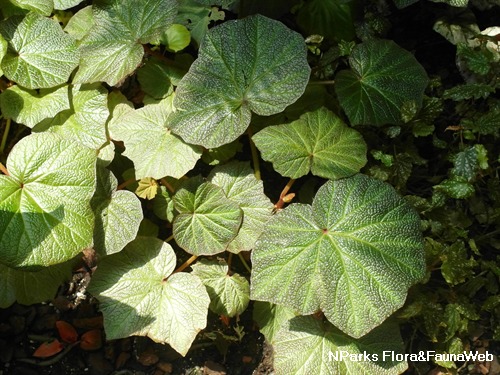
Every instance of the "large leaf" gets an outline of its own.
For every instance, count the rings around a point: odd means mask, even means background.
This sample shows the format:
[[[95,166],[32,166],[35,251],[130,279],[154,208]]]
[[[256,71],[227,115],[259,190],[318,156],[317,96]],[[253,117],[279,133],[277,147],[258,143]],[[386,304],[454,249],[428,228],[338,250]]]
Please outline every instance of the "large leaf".
[[[62,264],[55,265],[41,269],[40,271],[32,272],[14,269],[0,264],[0,308],[6,308],[16,301],[21,304],[28,305],[44,302],[53,298],[56,294],[63,280],[69,280],[71,276],[72,264],[74,262],[69,261]]]
[[[329,181],[318,190],[311,206],[303,204],[292,204],[275,215],[258,241],[252,254],[253,269],[251,283],[251,298],[289,306],[304,315],[322,310],[330,322],[352,337],[360,337],[378,325],[403,304],[409,287],[424,276],[425,267],[419,217],[391,186],[380,181],[360,174],[335,181]]]
[[[65,83],[78,64],[80,56],[77,49],[76,42],[73,38],[65,33],[57,22],[33,12],[23,16],[14,16],[0,23],[0,33],[8,43],[7,53],[1,62],[1,66],[6,77],[29,89],[48,88]]]
[[[206,35],[200,47],[198,57],[179,84],[174,105],[177,109],[172,118],[172,130],[187,142],[202,145],[207,148],[213,148],[233,141],[245,131],[250,122],[252,112],[262,115],[269,115],[281,112],[284,108],[298,99],[304,91],[309,78],[310,69],[307,63],[305,43],[302,37],[279,22],[256,14],[243,20],[229,21],[210,30]]]
[[[167,119],[171,111],[171,97],[168,97],[159,103],[147,105],[142,108],[125,113],[117,120],[110,123],[109,128],[111,136],[114,140],[120,140],[124,142],[126,150],[123,154],[134,162],[135,170],[135,175],[137,179],[148,177],[159,179],[166,176],[171,176],[175,178],[180,178],[192,169],[201,155],[201,147],[188,145],[181,139],[170,132]]]
[[[202,258],[199,262],[192,266],[193,271],[192,273],[200,278],[206,287],[211,300],[210,306],[210,310],[217,314],[232,317],[241,313],[247,308],[249,301],[250,288],[247,279],[238,274],[228,274],[228,266],[225,262],[209,261]]]
[[[58,10],[65,10],[74,7],[82,2],[84,0],[54,0],[54,8]]]
[[[371,375],[375,374],[386,375],[397,375],[403,373],[408,366],[406,361],[396,360],[396,356],[402,357],[405,353],[403,344],[398,325],[393,323],[385,323],[360,339],[355,339],[346,335],[327,322],[322,321],[310,316],[303,316],[293,318],[283,325],[276,335],[273,342],[274,354],[274,366],[277,375],[283,374],[310,375]]]
[[[115,85],[135,70],[140,63],[144,53],[142,45],[156,40],[173,22],[177,8],[177,2],[173,0],[146,0],[142,1],[128,0],[103,0],[95,2],[92,6],[94,25],[86,36],[82,39],[80,47],[82,55],[79,69],[74,79],[75,83],[83,83],[104,81],[110,85]]]
[[[222,188],[227,198],[239,205],[243,212],[243,221],[236,237],[230,243],[227,250],[234,253],[251,250],[271,216],[274,206],[267,196],[264,194],[262,181],[256,179],[253,171],[247,163],[239,162],[234,162],[218,167],[214,168],[208,178],[214,184]]]
[[[50,15],[54,7],[54,0],[9,0],[12,4],[21,8],[39,13],[46,16]]]
[[[357,45],[353,50],[349,58],[350,70],[341,70],[336,77],[335,90],[341,105],[353,125],[360,124],[373,124],[378,125],[403,123],[401,109],[405,103],[414,102],[419,109],[422,103],[424,90],[427,85],[428,80],[425,70],[417,61],[414,56],[391,41],[385,40],[371,40]]]
[[[57,88],[39,90],[39,91],[24,89],[16,84],[4,91],[0,96],[0,107],[4,117],[10,118],[18,123],[23,124],[31,128],[46,118],[54,117],[57,113],[70,108],[69,95],[69,89],[67,85]]]
[[[71,108],[56,115],[54,118],[45,120],[33,129],[36,132],[52,132],[57,133],[66,138],[73,139],[90,148],[97,149],[104,145],[107,141],[105,124],[109,115],[109,111],[107,105],[107,91],[101,84],[92,84],[90,85],[81,85],[73,86],[71,90],[72,93]]]
[[[108,340],[128,337],[134,335],[146,336],[159,343],[168,343],[182,355],[186,354],[198,332],[206,326],[208,309],[210,300],[204,285],[198,277],[187,273],[177,273],[172,275],[176,262],[174,251],[169,244],[152,237],[138,237],[121,252],[107,257],[102,260],[92,278],[89,291],[99,299],[100,309],[103,313],[106,336]]]
[[[10,152],[7,165],[10,176],[0,175],[0,242],[1,262],[10,267],[27,266],[47,266],[59,263],[72,258],[82,250],[92,244],[92,235],[94,216],[89,203],[95,189],[95,169],[96,155],[94,151],[67,140],[63,140],[57,134],[32,134],[20,140]]]
[[[314,175],[331,179],[336,179],[350,176],[358,172],[366,164],[366,145],[360,133],[348,127],[335,115],[324,107],[313,112],[306,113],[297,120],[289,124],[272,126],[267,127],[258,133],[252,138],[260,152],[263,159],[272,162],[275,170],[282,175],[295,179],[305,175],[310,172]]]
[[[203,183],[195,189],[182,188],[174,195],[174,206],[179,213],[175,218],[173,224],[173,234],[177,243],[190,254],[199,255],[213,255],[224,251],[235,237],[240,227],[243,215],[242,211],[236,203],[226,197],[222,189],[208,182]]]
[[[103,255],[109,255],[120,251],[131,241],[136,237],[143,216],[141,203],[135,194],[126,190],[117,191],[117,180],[111,172],[102,166],[98,166],[97,171],[97,187],[95,195],[92,200],[92,204],[96,217],[96,221],[94,229],[94,249],[99,253]]]
[[[92,10],[92,6],[88,6],[81,9],[75,14],[71,17],[64,29],[64,31],[71,35],[78,40],[82,39],[92,28],[94,24],[93,14]]]

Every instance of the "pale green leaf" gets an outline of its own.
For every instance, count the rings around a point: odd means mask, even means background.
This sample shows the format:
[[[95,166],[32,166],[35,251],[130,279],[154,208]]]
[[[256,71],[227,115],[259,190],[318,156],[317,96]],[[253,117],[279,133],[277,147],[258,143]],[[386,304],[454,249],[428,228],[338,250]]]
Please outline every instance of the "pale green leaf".
[[[81,251],[92,244],[92,233],[94,222],[94,216],[89,203],[95,189],[95,169],[96,157],[95,152],[69,140],[63,140],[57,134],[31,134],[20,140],[10,152],[6,166],[11,176],[0,175],[0,242],[1,262],[10,267],[47,266],[63,262],[75,256]]]
[[[84,1],[82,0],[53,0],[54,2],[54,8],[58,10],[65,10],[76,6],[82,2]]]
[[[128,110],[117,120],[109,123],[109,129],[112,139],[123,141],[126,149],[123,154],[134,162],[136,179],[151,177],[158,179],[167,176],[179,178],[192,169],[201,155],[201,147],[188,145],[181,139],[170,132],[168,117],[171,111],[171,96],[157,104],[150,104],[136,110]]]
[[[172,131],[182,137],[186,142],[202,145],[207,148],[214,148],[233,141],[246,130],[250,122],[252,112],[266,116],[281,112],[300,97],[304,91],[309,78],[310,69],[307,63],[305,42],[302,37],[279,22],[259,15],[255,15],[241,20],[229,21],[210,30],[206,35],[200,47],[198,57],[179,84],[174,105],[176,109],[171,119]]]
[[[174,206],[178,213],[173,222],[173,231],[174,237],[179,246],[189,253],[195,255],[212,255],[225,251],[230,243],[236,236],[241,224],[243,214],[238,204],[226,197],[222,189],[211,183],[206,182],[197,187],[196,190],[183,188],[176,192],[174,199]]]
[[[0,62],[1,62],[3,58],[7,52],[8,44],[1,34],[0,35]],[[4,74],[0,63],[0,77]]]
[[[224,262],[211,261],[202,259],[192,266],[192,274],[198,276],[206,287],[211,300],[209,309],[216,314],[231,317],[241,314],[247,307],[249,303],[249,299],[250,289],[248,281],[243,277],[236,273],[228,275],[228,265]]]
[[[361,338],[356,339],[346,335],[327,322],[322,321],[310,316],[302,316],[293,318],[287,322],[275,336],[273,345],[274,351],[274,366],[277,375],[283,374],[306,375],[336,375],[398,375],[404,372],[408,366],[407,361],[396,361],[396,355],[404,356],[405,350],[398,326],[393,323],[386,323]]]
[[[252,253],[251,298],[286,305],[304,315],[322,310],[329,321],[352,337],[360,337],[378,325],[403,304],[409,287],[424,277],[425,266],[419,217],[406,201],[398,195],[391,186],[378,180],[359,174],[352,177],[327,182],[318,191],[311,206],[303,204],[292,204],[272,217]]]
[[[276,334],[281,328],[281,327],[296,315],[293,310],[285,306],[272,304],[267,302],[255,301],[253,305],[253,319],[259,327],[259,331],[263,334],[269,343],[274,343],[274,338]]]
[[[183,25],[177,24],[173,24],[168,28],[164,34],[161,39],[162,44],[164,44],[168,50],[175,52],[180,51],[187,47],[190,43],[191,39],[189,30]]]
[[[10,0],[11,3],[17,7],[31,11],[33,11],[45,16],[49,16],[51,14],[54,7],[54,0]]]
[[[141,62],[144,53],[142,45],[156,40],[173,22],[177,9],[177,2],[173,0],[145,0],[140,2],[133,0],[109,0],[95,2],[92,6],[94,25],[89,32],[81,41],[80,48],[82,56],[79,69],[74,79],[74,83],[84,83],[104,81],[113,87],[133,72]]]
[[[57,22],[33,12],[23,16],[14,16],[0,23],[0,33],[8,43],[8,50],[2,61],[1,66],[6,77],[22,86],[31,89],[55,87],[66,82],[72,72],[78,64],[80,56],[74,39],[63,31]]]
[[[247,163],[239,162],[233,162],[222,166],[214,168],[208,178],[210,182],[222,188],[227,198],[232,201],[238,204],[243,212],[243,221],[236,237],[230,243],[227,250],[234,253],[252,250],[257,240],[271,216],[274,206],[267,196],[264,193],[262,181],[256,179],[253,171]]]
[[[356,46],[349,57],[350,70],[342,70],[336,76],[335,90],[341,105],[353,125],[362,124],[372,124],[377,125],[402,123],[401,108],[405,102],[414,101],[419,109],[422,104],[424,90],[428,83],[428,79],[425,71],[412,54],[398,46],[393,41],[385,40],[370,40]]]
[[[74,85],[71,90],[72,94],[71,109],[58,113],[53,119],[48,119],[43,121],[32,130],[35,132],[50,132],[57,133],[66,138],[75,140],[88,147],[94,149],[98,149],[108,141],[106,134],[106,129],[105,125],[109,115],[109,111],[107,105],[107,91],[101,84]]]
[[[158,191],[158,186],[159,188],[158,182],[154,179],[150,177],[145,177],[147,178],[143,178],[138,181],[138,186],[135,192],[140,198],[151,200],[155,197]]]
[[[208,309],[210,300],[205,287],[197,276],[186,273],[177,273],[172,275],[176,262],[174,251],[169,244],[152,237],[139,237],[119,253],[103,258],[93,276],[88,290],[100,301],[99,307],[103,314],[106,337],[109,340],[124,338],[135,335],[146,336],[159,343],[167,343],[182,355],[186,354],[198,332],[206,326]]]
[[[96,192],[91,202],[92,207],[96,215],[93,238],[94,242],[94,248],[100,255],[109,255],[120,251],[130,242],[136,237],[143,217],[141,202],[132,192],[125,190],[117,191],[117,180],[111,172],[102,166],[98,166],[97,171],[97,185]]]
[[[0,308],[6,308],[16,301],[21,304],[28,305],[45,302],[54,298],[63,280],[70,280],[72,268],[72,261],[61,264],[45,267],[39,271],[32,272],[14,269],[0,264]]]
[[[38,91],[25,89],[17,85],[10,87],[0,95],[0,107],[4,117],[13,119],[17,123],[23,124],[31,128],[43,120],[48,118],[52,118],[60,112],[70,108],[69,95],[69,89],[66,85],[58,88],[46,89],[42,89]]]
[[[81,39],[91,30],[94,25],[93,15],[92,10],[92,6],[88,6],[81,9],[74,15],[71,18],[68,22],[64,30],[66,32],[72,36],[77,40]]]
[[[360,133],[346,126],[341,119],[325,108],[322,108],[313,112],[308,112],[292,123],[267,127],[252,137],[264,160],[272,162],[275,170],[283,176],[296,179],[310,173],[327,179],[337,179],[350,176],[358,172],[366,163],[366,145]]]

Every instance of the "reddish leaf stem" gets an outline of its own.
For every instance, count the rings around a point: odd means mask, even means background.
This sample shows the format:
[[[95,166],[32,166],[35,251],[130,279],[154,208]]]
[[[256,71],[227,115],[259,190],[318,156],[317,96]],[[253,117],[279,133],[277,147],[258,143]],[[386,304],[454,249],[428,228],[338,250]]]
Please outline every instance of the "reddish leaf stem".
[[[10,175],[8,171],[5,166],[1,163],[0,164],[0,172],[1,172],[5,175],[9,176]]]
[[[290,179],[280,194],[280,196],[279,201],[275,204],[274,209],[277,210],[281,209],[285,203],[288,203],[289,199],[284,199],[287,198],[288,191],[289,191],[295,181],[295,179]]]

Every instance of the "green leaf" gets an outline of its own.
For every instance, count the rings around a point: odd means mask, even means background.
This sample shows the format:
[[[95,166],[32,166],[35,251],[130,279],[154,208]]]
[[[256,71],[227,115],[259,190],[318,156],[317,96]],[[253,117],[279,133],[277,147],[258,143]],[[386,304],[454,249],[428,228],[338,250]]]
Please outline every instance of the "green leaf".
[[[453,159],[454,166],[451,172],[453,175],[465,178],[467,181],[471,181],[476,174],[478,169],[478,150],[474,147],[468,147],[464,150],[456,154]]]
[[[422,104],[424,90],[428,83],[428,79],[425,71],[412,54],[403,49],[393,42],[388,40],[371,40],[357,45],[353,50],[349,58],[350,70],[342,70],[337,75],[335,89],[340,103],[352,124],[372,124],[377,125],[402,123],[401,108],[405,102],[414,101],[419,109]]]
[[[230,243],[236,236],[241,224],[243,214],[237,203],[227,198],[221,188],[208,182],[202,184],[195,190],[183,188],[175,193],[174,200],[175,209],[180,213],[175,218],[173,224],[173,231],[174,237],[179,246],[189,253],[195,255],[212,255],[225,251]]]
[[[197,276],[186,273],[176,273],[172,275],[176,262],[175,254],[170,245],[158,239],[150,237],[140,237],[129,244],[122,252],[104,258],[93,275],[89,288],[90,292],[98,298],[103,315],[106,338],[112,340],[134,335],[146,336],[159,343],[167,343],[183,356],[187,353],[197,333],[206,326],[208,308],[210,300],[205,287]]]
[[[137,72],[137,76],[142,89],[145,93],[156,99],[162,99],[172,94],[173,90],[173,86],[171,81],[172,69],[164,64],[157,58],[152,58],[145,63]]]
[[[445,193],[450,197],[456,199],[463,199],[468,198],[475,192],[474,186],[469,183],[465,177],[459,176],[454,176],[450,179],[443,180],[439,185],[435,185],[434,188],[437,191],[441,191]]]
[[[8,44],[1,34],[0,35],[0,62],[2,61],[7,52]],[[0,63],[0,77],[4,74]]]
[[[468,0],[432,0],[433,2],[444,3],[449,5],[453,7],[466,7],[468,4]]]
[[[141,203],[134,193],[124,190],[117,191],[117,180],[113,174],[108,170],[102,167],[98,166],[97,171],[97,187],[95,195],[92,199],[91,204],[96,216],[93,238],[94,242],[94,249],[101,255],[109,255],[120,251],[130,242],[135,238],[138,232],[140,224],[143,218]]]
[[[487,84],[475,83],[470,83],[472,84],[457,85],[447,90],[443,93],[443,99],[450,99],[456,101],[466,100],[471,99],[476,99],[476,100],[481,98],[486,99],[491,93],[495,92],[495,87]]]
[[[253,171],[247,163],[241,162],[233,162],[222,166],[214,168],[208,178],[210,182],[222,188],[227,198],[239,205],[243,213],[243,221],[236,237],[230,243],[227,250],[234,253],[252,250],[256,241],[263,231],[266,224],[271,217],[274,206],[267,196],[264,193],[262,181],[256,179]]]
[[[378,325],[403,304],[409,287],[424,277],[425,267],[419,217],[406,201],[401,198],[389,184],[359,174],[352,177],[327,182],[318,191],[311,206],[303,204],[293,204],[273,216],[252,252],[251,298],[285,305],[294,309],[304,316],[322,310],[329,321],[352,337],[360,337]]]
[[[446,282],[452,286],[465,282],[468,279],[474,276],[474,269],[477,265],[477,263],[472,256],[468,255],[464,244],[462,241],[458,241],[447,247],[441,256],[442,263],[441,268],[441,272]]]
[[[51,14],[54,7],[54,0],[9,0],[12,4],[20,8],[35,12],[45,16],[49,16]]]
[[[303,93],[309,78],[310,69],[307,63],[305,42],[302,37],[279,22],[257,15],[240,20],[229,21],[212,29],[207,33],[199,50],[198,58],[179,84],[174,104],[176,110],[171,119],[172,131],[182,137],[186,142],[202,145],[207,148],[214,148],[233,141],[246,130],[250,122],[252,112],[261,115],[271,115],[283,111],[285,107],[296,101]]]
[[[396,324],[386,323],[359,339],[350,337],[341,332],[330,324],[309,316],[301,316],[290,319],[276,335],[273,345],[274,351],[274,367],[277,373],[282,374],[308,375],[312,374],[323,375],[340,374],[344,375],[377,374],[397,375],[403,373],[407,368],[407,362],[395,360],[396,355],[403,356],[405,351],[403,342]]]
[[[66,85],[58,88],[46,89],[42,89],[38,91],[25,89],[17,85],[10,87],[0,95],[0,107],[4,117],[13,119],[17,123],[23,124],[31,128],[43,120],[48,118],[52,118],[60,112],[70,108],[69,95],[69,89]]]
[[[93,17],[92,6],[87,6],[87,7],[80,9],[68,22],[64,30],[66,32],[72,36],[77,40],[81,39],[91,30],[94,25],[94,21]]]
[[[255,301],[253,305],[253,320],[259,325],[259,330],[265,337],[268,342],[272,344],[276,335],[284,324],[296,316],[293,310],[284,306],[272,304],[267,302]]]
[[[45,302],[54,298],[63,280],[69,280],[71,276],[72,266],[72,261],[44,268],[39,271],[33,272],[18,270],[0,264],[0,308],[6,308],[16,301],[21,304],[28,305]]]
[[[134,162],[136,179],[151,177],[158,179],[167,176],[179,178],[192,169],[201,155],[201,148],[184,143],[179,137],[171,133],[169,129],[170,125],[167,119],[171,111],[171,103],[172,97],[168,97],[157,104],[150,104],[136,110],[131,110],[121,116],[118,121],[109,123],[109,129],[112,139],[124,141],[126,149],[123,154]]]
[[[0,251],[2,255],[1,262],[10,267],[47,266],[63,262],[75,256],[82,250],[92,244],[92,233],[94,222],[94,216],[89,203],[95,189],[95,170],[96,156],[94,151],[52,134],[33,134],[20,140],[10,152],[6,166],[11,176],[0,175]]]
[[[310,172],[314,175],[330,179],[337,179],[350,176],[358,172],[366,163],[366,145],[360,133],[348,127],[335,115],[324,107],[313,112],[304,113],[300,119],[288,124],[267,127],[252,137],[264,160],[272,162],[274,170],[284,176],[296,179],[305,175]]]
[[[138,186],[135,192],[138,197],[149,200],[154,199],[158,191],[158,183],[155,179],[148,177],[144,178],[143,178],[138,182]]]
[[[107,91],[101,84],[89,84],[85,85],[76,85],[71,88],[72,95],[71,108],[60,113],[51,119],[44,120],[33,129],[34,132],[49,132],[61,134],[62,137],[75,140],[88,147],[94,149],[98,149],[108,141],[105,125],[109,115],[109,111],[107,105]]]
[[[224,11],[219,11],[218,7],[212,7],[212,4],[202,4],[196,0],[183,0],[179,5],[179,11],[177,17],[177,22],[182,24],[190,30],[192,39],[195,41],[196,45],[199,45],[208,29],[209,24],[213,21],[219,21],[224,20],[225,16]]]
[[[190,44],[191,38],[189,30],[183,25],[178,24],[174,24],[169,27],[161,38],[162,44],[164,44],[168,50],[175,52],[181,51],[185,48]]]
[[[482,114],[472,122],[470,128],[475,131],[482,135],[493,135],[497,134],[500,128],[500,109],[495,109],[488,112],[484,114]]]
[[[82,0],[53,0],[54,2],[54,8],[58,10],[65,10],[76,6],[82,2],[84,1]]]
[[[174,205],[171,193],[167,190],[165,186],[160,186],[159,191],[153,200],[153,211],[157,217],[168,222],[172,222],[174,218]]]
[[[78,52],[75,40],[71,36],[64,33],[59,24],[56,22],[36,13],[29,13],[24,16],[14,16],[0,23],[0,33],[8,43],[8,50],[2,61],[1,66],[6,77],[22,86],[31,89],[55,87],[66,82],[72,72],[78,64],[80,56]]]
[[[236,154],[238,152],[242,151],[242,145],[238,140],[233,142],[229,143],[216,148],[211,149],[207,149],[202,155],[202,159],[206,164],[214,166],[214,165],[218,165],[233,158]]]
[[[236,273],[228,275],[228,265],[224,262],[208,261],[210,260],[202,259],[192,266],[192,274],[198,276],[206,287],[211,300],[209,309],[216,314],[231,317],[238,315],[245,311],[249,303],[250,286],[247,280],[243,277]]]
[[[162,32],[172,24],[177,10],[177,2],[173,0],[146,0],[139,2],[132,0],[103,0],[94,3],[92,7],[94,24],[90,31],[81,41],[80,48],[82,56],[79,69],[74,79],[74,83],[85,83],[103,81],[113,86],[120,82],[134,71],[141,62],[144,53],[142,45],[158,39]]]

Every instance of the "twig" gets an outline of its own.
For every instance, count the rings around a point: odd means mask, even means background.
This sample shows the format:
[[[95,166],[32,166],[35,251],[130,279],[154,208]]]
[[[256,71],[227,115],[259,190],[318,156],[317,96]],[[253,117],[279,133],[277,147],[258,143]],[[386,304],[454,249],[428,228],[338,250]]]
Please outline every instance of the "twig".
[[[135,180],[137,179],[132,178],[132,179],[127,180],[122,183],[119,186],[118,184],[117,190],[121,190],[128,186],[129,185],[137,181]]]
[[[8,171],[5,166],[1,163],[0,164],[0,172],[1,172],[5,175],[9,176],[10,175]]]
[[[251,269],[241,253],[242,252],[238,253],[239,258],[242,263],[248,272],[251,273]]]
[[[261,180],[261,175],[260,168],[259,159],[256,147],[252,139],[253,133],[251,129],[251,127],[249,127],[247,131],[249,137],[249,141],[250,145],[252,158],[254,169],[254,174],[257,180]]]
[[[335,80],[328,80],[324,81],[309,81],[308,85],[331,85],[335,84]]]
[[[173,60],[168,58],[162,54],[158,52],[153,50],[147,45],[143,45],[144,51],[148,54],[156,57],[163,61],[166,65],[176,68],[185,72],[186,71],[186,67]]]
[[[165,178],[163,178],[159,181],[161,181],[162,185],[166,187],[172,194],[175,193],[175,189],[169,184]]]
[[[11,123],[11,119],[9,118],[7,118],[5,128],[3,133],[2,140],[0,144],[0,154],[4,154],[2,153],[4,152],[7,140],[10,129]]]
[[[295,181],[295,179],[290,179],[280,194],[280,196],[279,201],[275,204],[274,209],[277,210],[281,209],[286,202],[287,204],[290,199],[287,199],[287,194],[290,189]]]
[[[185,262],[177,269],[172,273],[176,273],[181,272],[192,264],[198,257],[199,256],[194,255],[191,257]]]

